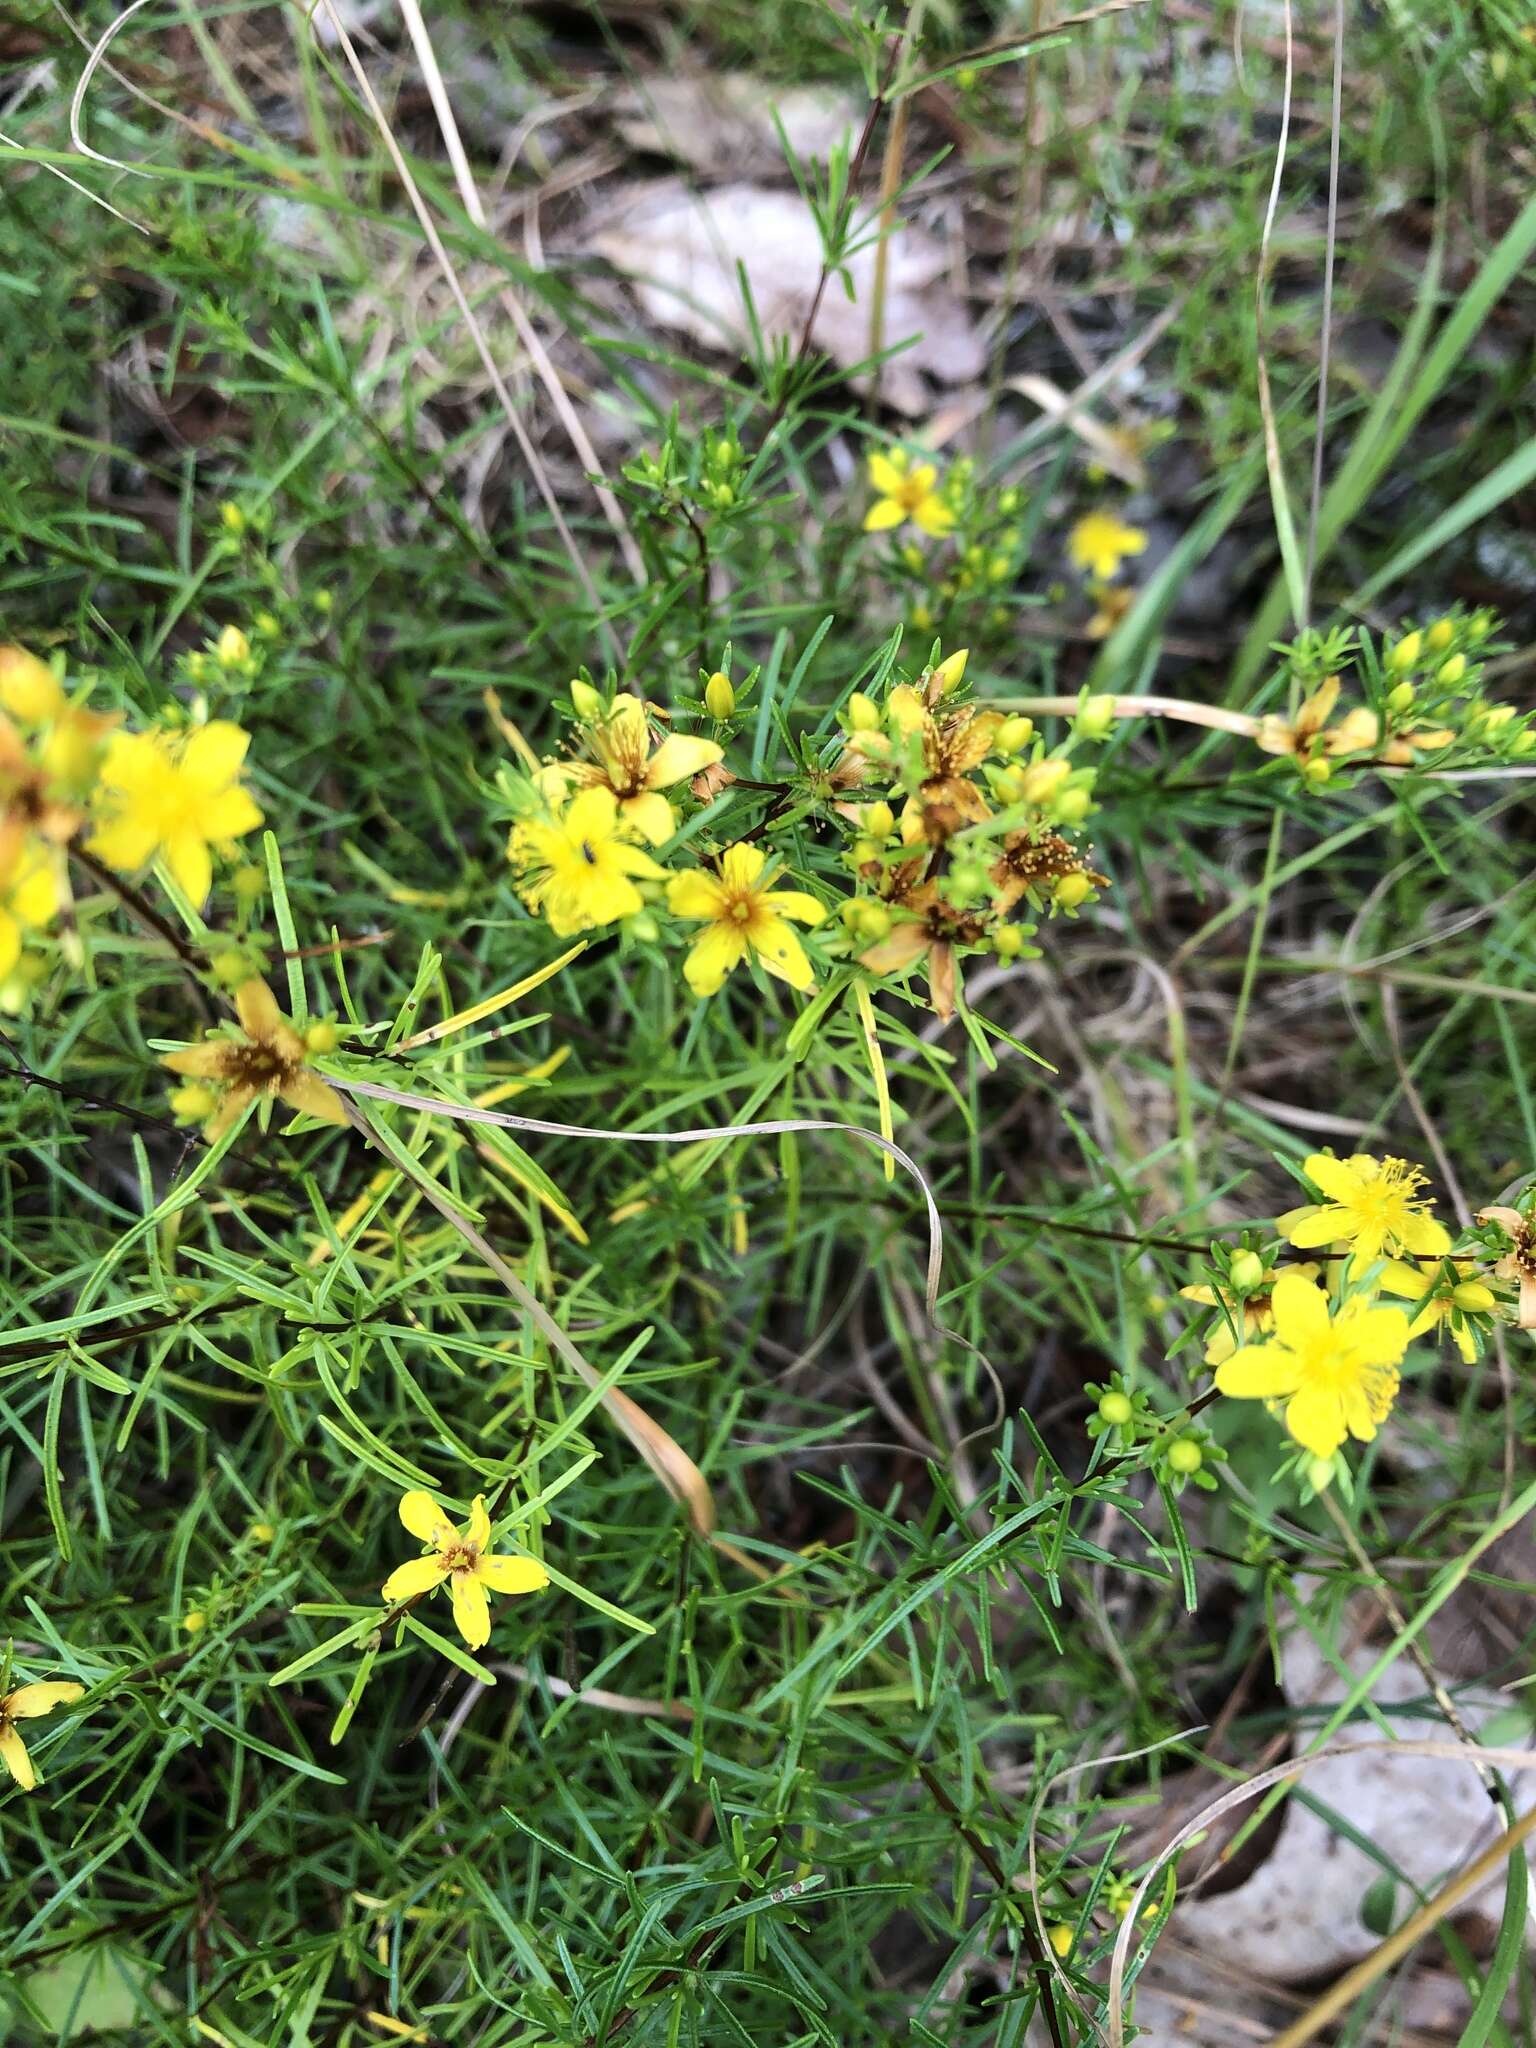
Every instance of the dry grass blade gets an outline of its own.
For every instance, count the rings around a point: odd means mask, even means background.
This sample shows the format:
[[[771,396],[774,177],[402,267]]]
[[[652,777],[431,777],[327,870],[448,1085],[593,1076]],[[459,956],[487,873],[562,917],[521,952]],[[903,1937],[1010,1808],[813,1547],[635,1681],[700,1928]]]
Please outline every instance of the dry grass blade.
[[[575,450],[592,479],[594,492],[635,581],[642,585],[648,580],[645,566],[621,508],[608,485],[599,458],[541,338],[511,286],[503,288],[500,298]],[[478,228],[486,231],[488,224],[419,0],[400,0],[400,5],[427,87],[465,211]]]
[[[512,394],[492,354],[482,326],[471,305],[457,271],[411,171],[334,0],[321,0],[360,92],[409,199],[439,269],[455,301],[522,454],[615,661],[621,658],[618,644],[603,609],[586,562],[560,506],[546,468],[526,430]]]

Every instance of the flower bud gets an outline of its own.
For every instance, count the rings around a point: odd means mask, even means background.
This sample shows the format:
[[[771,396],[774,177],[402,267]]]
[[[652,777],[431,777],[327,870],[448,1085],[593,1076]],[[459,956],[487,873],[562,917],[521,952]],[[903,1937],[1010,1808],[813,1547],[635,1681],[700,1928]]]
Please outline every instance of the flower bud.
[[[1084,699],[1076,719],[1076,730],[1083,737],[1096,740],[1106,738],[1115,724],[1115,698],[1110,695],[1094,695]]]
[[[1462,654],[1458,653],[1449,657],[1441,666],[1437,672],[1437,681],[1448,687],[1453,687],[1461,682],[1466,675],[1468,667],[1466,657]]]
[[[222,986],[233,988],[250,976],[252,970],[249,956],[237,947],[224,948],[212,957],[209,964],[214,979]]]
[[[1416,691],[1412,682],[1404,681],[1395,685],[1388,693],[1385,701],[1388,712],[1400,716],[1408,711],[1415,701]]]
[[[1495,1297],[1491,1289],[1481,1282],[1467,1281],[1458,1284],[1452,1291],[1451,1299],[1454,1306],[1463,1311],[1482,1313],[1491,1310],[1495,1304]]]
[[[892,729],[903,738],[921,729],[926,711],[917,692],[910,685],[899,685],[891,692],[886,705],[887,720]]]
[[[315,1019],[308,1026],[304,1035],[304,1043],[309,1052],[320,1055],[325,1055],[335,1050],[338,1042],[338,1030],[334,1021],[329,1019]]]
[[[250,659],[250,643],[245,633],[235,625],[227,625],[220,633],[216,649],[218,661],[226,669],[242,668]]]
[[[882,842],[868,835],[861,835],[855,839],[851,852],[854,865],[861,868],[872,863],[879,864],[883,850]]]
[[[190,1634],[197,1634],[206,1628],[208,1616],[202,1609],[193,1609],[186,1614],[181,1624],[184,1631]]]
[[[946,658],[932,670],[931,680],[940,695],[948,694],[958,687],[963,678],[968,660],[969,648],[961,648]]]
[[[248,903],[259,899],[266,891],[268,879],[266,869],[256,863],[244,863],[235,869],[230,877],[230,884],[236,896],[241,900]]]
[[[728,677],[724,672],[716,671],[709,677],[704,693],[705,706],[712,718],[721,721],[729,719],[734,712],[736,701],[734,689]]]
[[[886,840],[892,835],[895,825],[894,813],[889,803],[881,800],[864,807],[862,815],[862,822],[867,834],[879,840]]]
[[[1006,718],[994,733],[993,748],[1000,755],[1006,757],[1016,754],[1033,739],[1035,727],[1032,719],[1026,716],[1014,715]]]
[[[1100,1397],[1097,1409],[1100,1419],[1109,1425],[1118,1427],[1130,1422],[1134,1411],[1133,1404],[1129,1396],[1117,1389],[1111,1389]]]
[[[1397,674],[1413,668],[1423,654],[1424,636],[1420,631],[1412,631],[1403,637],[1389,652],[1386,659],[1386,667]]]
[[[1064,1922],[1057,1922],[1047,1927],[1047,1938],[1052,1949],[1058,1958],[1064,1960],[1070,1956],[1075,1943],[1074,1929]]]
[[[882,723],[879,708],[869,696],[861,691],[855,691],[849,697],[846,707],[846,715],[850,729],[857,732],[871,732],[879,729]]]
[[[583,722],[592,723],[601,718],[604,708],[604,700],[598,691],[590,684],[579,679],[573,679],[569,686],[571,702],[578,716]]]
[[[855,929],[861,938],[871,943],[877,942],[888,935],[892,922],[892,914],[887,904],[871,899],[854,899],[854,907],[857,914],[853,921]]]
[[[1177,1474],[1188,1476],[1200,1470],[1204,1463],[1203,1445],[1194,1436],[1180,1436],[1169,1445],[1166,1456],[1169,1468]]]
[[[274,1541],[277,1533],[273,1525],[264,1521],[259,1521],[250,1525],[247,1534],[249,1540],[265,1545]]]
[[[1081,906],[1094,894],[1094,884],[1086,874],[1073,873],[1061,877],[1055,882],[1052,893],[1057,906],[1069,912]]]
[[[1514,721],[1517,715],[1515,708],[1507,704],[1487,706],[1482,714],[1480,722],[1484,730],[1491,733],[1500,730]]]
[[[1455,624],[1450,618],[1441,618],[1432,625],[1425,636],[1426,645],[1431,652],[1439,652],[1450,645],[1455,635]]]
[[[1527,728],[1515,736],[1510,745],[1511,754],[1518,757],[1524,757],[1536,751],[1536,729]]]
[[[1228,1271],[1231,1284],[1242,1294],[1251,1293],[1263,1283],[1265,1269],[1262,1260],[1253,1251],[1244,1249],[1231,1258]]]
[[[1077,825],[1085,820],[1092,806],[1092,794],[1086,787],[1075,786],[1063,790],[1052,805],[1052,815],[1057,822],[1068,825]]]
[[[1335,1475],[1335,1459],[1329,1458],[1314,1457],[1308,1460],[1304,1468],[1304,1477],[1314,1493],[1321,1494],[1330,1486]]]
[[[1052,758],[1033,763],[1024,773],[1022,779],[1022,794],[1025,800],[1040,805],[1049,803],[1071,773],[1070,763],[1066,759]]]
[[[993,935],[993,950],[1000,960],[1010,960],[1018,958],[1024,950],[1024,934],[1019,926],[1010,924],[999,927]]]
[[[1312,757],[1300,764],[1302,777],[1309,783],[1315,786],[1320,786],[1327,783],[1331,777],[1332,769],[1329,761],[1321,757]]]
[[[220,520],[226,531],[232,535],[239,536],[245,532],[247,524],[246,515],[240,506],[232,501],[225,501],[220,508]]]

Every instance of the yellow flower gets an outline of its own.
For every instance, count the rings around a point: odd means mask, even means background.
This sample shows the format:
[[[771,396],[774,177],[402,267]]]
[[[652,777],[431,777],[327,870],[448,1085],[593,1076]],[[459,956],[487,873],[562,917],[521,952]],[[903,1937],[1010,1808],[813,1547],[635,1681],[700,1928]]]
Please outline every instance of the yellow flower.
[[[56,913],[60,899],[57,869],[41,845],[0,832],[0,981],[6,980],[18,966],[26,931],[42,929]]]
[[[1228,1360],[1240,1346],[1233,1326],[1239,1315],[1239,1304],[1236,1295],[1204,1283],[1180,1288],[1180,1297],[1205,1306],[1220,1306],[1226,1314],[1210,1331],[1204,1351],[1204,1363],[1213,1368]],[[1260,1289],[1245,1296],[1240,1304],[1241,1340],[1245,1344],[1275,1329],[1271,1289]],[[1291,1265],[1287,1271],[1315,1285],[1321,1269],[1315,1261]]]
[[[199,1044],[164,1056],[162,1063],[175,1074],[221,1087],[225,1092],[205,1124],[205,1135],[213,1141],[231,1126],[250,1103],[262,1095],[279,1098],[291,1108],[334,1125],[346,1125],[347,1117],[338,1093],[307,1067],[305,1045],[281,1015],[270,991],[262,980],[249,978],[237,988],[234,999],[244,1037],[208,1036]],[[186,1111],[188,1090],[177,1090],[171,1099]]]
[[[75,1682],[42,1682],[20,1686],[0,1699],[0,1757],[17,1785],[24,1791],[35,1789],[38,1779],[26,1747],[15,1725],[17,1721],[48,1715],[55,1707],[78,1700],[86,1688]]]
[[[1244,1345],[1216,1369],[1215,1385],[1230,1397],[1285,1401],[1285,1428],[1315,1458],[1330,1459],[1349,1436],[1368,1443],[1393,1406],[1399,1385],[1397,1367],[1409,1340],[1409,1322],[1402,1310],[1379,1306],[1359,1296],[1348,1299],[1334,1316],[1322,1291],[1310,1280],[1288,1271],[1278,1278],[1271,1298],[1275,1337],[1260,1345]]]
[[[606,715],[589,726],[589,743],[595,759],[589,763],[557,764],[559,774],[580,786],[605,788],[616,798],[623,825],[654,846],[671,837],[675,824],[671,805],[661,791],[695,775],[722,759],[722,748],[712,740],[677,734],[669,735],[653,750],[644,704],[632,694],[622,693],[615,698]]]
[[[740,842],[726,849],[720,859],[718,876],[700,869],[674,877],[668,887],[668,906],[675,916],[706,921],[706,928],[693,943],[685,963],[684,974],[694,994],[704,998],[718,991],[731,971],[750,955],[797,990],[805,993],[815,984],[811,964],[788,919],[814,926],[826,915],[822,905],[808,893],[771,890],[772,871],[767,871],[763,852]]]
[[[1142,530],[1124,523],[1111,513],[1095,512],[1077,521],[1069,533],[1067,547],[1069,558],[1078,569],[1101,583],[1116,577],[1124,558],[1141,554],[1147,546],[1147,534]]]
[[[239,780],[250,736],[233,722],[213,721],[181,737],[155,728],[140,734],[118,734],[110,741],[101,767],[102,817],[89,848],[110,866],[123,872],[138,869],[158,853],[195,907],[204,904],[212,884],[210,845],[224,849],[262,824],[262,813]]]
[[[864,531],[880,531],[899,527],[910,519],[930,535],[941,537],[952,530],[956,515],[941,495],[938,471],[931,463],[912,467],[905,450],[872,453],[868,460],[869,479],[877,495],[864,520]]]
[[[523,820],[512,828],[507,854],[519,876],[519,891],[529,908],[543,913],[557,937],[585,931],[637,914],[645,905],[634,878],[661,880],[664,872],[648,854],[623,840],[619,801],[610,787],[583,788],[549,820]]]
[[[1422,1170],[1399,1159],[1354,1155],[1341,1161],[1328,1154],[1313,1154],[1303,1162],[1303,1171],[1326,1197],[1322,1204],[1305,1205],[1282,1215],[1277,1222],[1290,1243],[1300,1248],[1315,1248],[1330,1244],[1346,1245],[1364,1264],[1388,1254],[1437,1258],[1450,1250],[1450,1235],[1428,1212],[1432,1204],[1416,1195],[1426,1178]]]
[[[542,1565],[524,1556],[488,1554],[491,1526],[483,1496],[474,1499],[467,1528],[460,1532],[431,1494],[417,1489],[404,1495],[399,1504],[399,1518],[409,1533],[431,1547],[428,1554],[396,1568],[382,1587],[383,1598],[390,1602],[412,1601],[448,1581],[455,1624],[469,1648],[480,1649],[490,1638],[490,1622],[487,1589],[507,1594],[525,1594],[546,1588],[550,1578]]]
[[[1329,724],[1340,693],[1341,678],[1330,674],[1300,705],[1293,721],[1278,714],[1267,714],[1260,719],[1255,742],[1266,753],[1309,757],[1320,747],[1324,754],[1332,756],[1371,750],[1379,743],[1380,723],[1377,713],[1364,706],[1351,707],[1336,724]]]
[[[1474,1363],[1478,1353],[1473,1331],[1466,1319],[1466,1312],[1484,1313],[1495,1306],[1494,1291],[1469,1277],[1475,1270],[1472,1260],[1455,1261],[1455,1278],[1448,1275],[1442,1260],[1425,1260],[1416,1265],[1394,1259],[1383,1268],[1378,1283],[1385,1292],[1419,1304],[1419,1311],[1410,1326],[1409,1337],[1417,1337],[1447,1326],[1464,1363]]]

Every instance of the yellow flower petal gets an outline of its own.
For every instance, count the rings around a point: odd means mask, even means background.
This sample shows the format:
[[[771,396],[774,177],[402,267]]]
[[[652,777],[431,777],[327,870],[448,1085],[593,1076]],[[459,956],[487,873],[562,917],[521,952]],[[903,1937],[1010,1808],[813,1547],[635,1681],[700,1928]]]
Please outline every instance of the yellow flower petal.
[[[617,822],[617,799],[609,789],[599,786],[580,790],[566,808],[561,821],[565,835],[571,839],[601,841],[612,838]]]
[[[761,908],[776,917],[792,919],[813,927],[822,922],[827,914],[824,906],[815,898],[807,893],[795,891],[770,891],[759,898]]]
[[[1414,1210],[1401,1223],[1396,1233],[1405,1249],[1417,1256],[1436,1258],[1448,1253],[1451,1245],[1450,1235],[1434,1217],[1420,1210]]]
[[[87,850],[117,872],[128,873],[144,866],[154,852],[158,839],[155,829],[139,820],[120,818],[101,827],[87,843]]]
[[[188,831],[179,833],[165,844],[164,855],[167,867],[194,907],[199,909],[206,901],[212,887],[212,868],[207,842],[195,833]]]
[[[348,1119],[341,1097],[318,1075],[302,1070],[293,1075],[279,1090],[280,1099],[292,1109],[335,1126],[347,1126]]]
[[[249,1038],[258,1041],[265,1041],[273,1037],[283,1024],[282,1016],[271,990],[259,977],[249,977],[235,991],[235,1005],[241,1026]]]
[[[491,1535],[491,1525],[484,1496],[477,1495],[473,1500],[469,1520],[465,1533],[467,1542],[482,1551],[488,1543]]]
[[[924,531],[935,537],[942,537],[950,532],[955,524],[955,514],[941,498],[931,494],[920,499],[914,507],[911,515],[915,523]]]
[[[1305,1211],[1291,1213],[1297,1218],[1285,1231],[1286,1239],[1297,1248],[1306,1249],[1317,1248],[1354,1236],[1353,1211],[1328,1203]]]
[[[1285,1425],[1291,1437],[1313,1456],[1324,1459],[1331,1458],[1344,1442],[1347,1433],[1342,1402],[1337,1394],[1317,1389],[1303,1389],[1290,1400],[1285,1411]]]
[[[758,882],[766,863],[766,857],[759,847],[739,842],[727,848],[721,858],[720,866],[722,882],[727,890],[741,893],[749,890]]]
[[[231,721],[214,720],[195,730],[186,741],[180,763],[182,773],[202,796],[217,794],[237,779],[250,744],[250,735]]]
[[[84,1696],[85,1687],[77,1682],[53,1681],[27,1684],[18,1688],[0,1703],[0,1710],[6,1718],[19,1720],[46,1715],[60,1705],[71,1703]]]
[[[1271,1295],[1271,1309],[1277,1333],[1281,1341],[1298,1349],[1326,1334],[1329,1324],[1327,1298],[1314,1282],[1294,1273],[1282,1272],[1276,1281]]]
[[[863,530],[867,532],[885,531],[900,526],[908,516],[904,505],[893,497],[883,497],[875,501],[866,513],[863,523]]]
[[[1363,1305],[1358,1299],[1347,1303],[1337,1319],[1336,1327],[1347,1334],[1348,1343],[1355,1358],[1367,1365],[1395,1365],[1402,1357],[1409,1339],[1409,1322],[1403,1310],[1391,1307]]]
[[[487,1555],[480,1559],[477,1571],[482,1582],[496,1592],[512,1595],[537,1591],[549,1586],[549,1574],[541,1564],[531,1558],[509,1555]]]
[[[221,1078],[226,1070],[231,1049],[228,1041],[213,1039],[162,1056],[161,1063],[172,1072],[191,1079],[205,1080]]]
[[[438,1501],[427,1490],[415,1489],[408,1492],[401,1498],[398,1509],[399,1519],[408,1532],[422,1542],[437,1545],[453,1540],[457,1534],[456,1526]]]
[[[1215,1384],[1219,1392],[1230,1397],[1272,1399],[1294,1393],[1300,1381],[1300,1365],[1294,1354],[1281,1344],[1242,1347],[1220,1364],[1215,1375]]]
[[[675,828],[675,817],[668,799],[656,790],[648,790],[622,800],[620,810],[625,826],[653,845],[659,845],[670,838]]]
[[[23,1740],[12,1727],[0,1728],[0,1758],[19,1787],[26,1792],[34,1789],[37,1783],[36,1773]]]
[[[697,997],[707,997],[717,992],[730,972],[746,955],[747,943],[740,925],[717,922],[711,924],[694,943],[685,959],[684,974],[689,987]]]
[[[485,1588],[479,1579],[466,1572],[454,1573],[451,1583],[452,1610],[455,1622],[466,1645],[473,1650],[483,1647],[490,1637],[490,1616]]]
[[[1352,1161],[1341,1161],[1327,1154],[1321,1153],[1307,1156],[1303,1163],[1303,1171],[1331,1203],[1350,1205],[1358,1202],[1365,1190],[1367,1178]]]
[[[448,1575],[437,1554],[408,1561],[395,1569],[383,1585],[382,1596],[386,1602],[394,1603],[416,1598],[441,1584]]]
[[[263,824],[264,814],[246,790],[236,787],[205,798],[198,808],[198,828],[211,841],[219,842],[237,839],[259,828]]]
[[[765,968],[801,993],[814,987],[814,970],[794,928],[780,917],[758,918],[752,928],[750,942],[752,950]]]
[[[724,893],[717,878],[706,870],[698,869],[683,872],[672,877],[668,884],[668,907],[673,915],[690,919],[713,920],[718,916],[725,902]]]
[[[868,460],[868,473],[870,484],[881,498],[898,497],[905,484],[907,471],[905,454],[877,450],[870,453]]]
[[[696,775],[704,769],[722,759],[722,749],[717,743],[700,737],[673,734],[665,739],[652,755],[647,767],[646,779],[649,789],[658,790]]]
[[[7,909],[0,907],[0,981],[8,978],[16,966],[22,952],[22,939],[21,928],[17,920]]]
[[[1376,1284],[1383,1290],[1395,1296],[1413,1301],[1420,1300],[1434,1285],[1433,1271],[1426,1273],[1416,1266],[1400,1260],[1391,1260],[1383,1267]]]

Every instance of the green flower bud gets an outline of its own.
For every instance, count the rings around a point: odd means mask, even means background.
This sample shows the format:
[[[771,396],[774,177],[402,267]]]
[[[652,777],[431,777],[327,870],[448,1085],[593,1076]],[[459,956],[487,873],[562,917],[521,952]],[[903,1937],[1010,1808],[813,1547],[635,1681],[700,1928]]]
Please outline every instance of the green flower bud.
[[[1229,1277],[1233,1286],[1242,1294],[1251,1293],[1262,1284],[1264,1277],[1264,1263],[1254,1252],[1245,1249],[1234,1255],[1229,1264]]]
[[[704,699],[707,710],[714,719],[722,721],[730,718],[734,712],[736,702],[734,689],[728,677],[722,671],[716,671],[709,678],[704,691]]]
[[[1101,1396],[1097,1410],[1100,1419],[1111,1426],[1120,1427],[1130,1422],[1134,1412],[1133,1404],[1129,1396],[1122,1391],[1112,1389]]]

